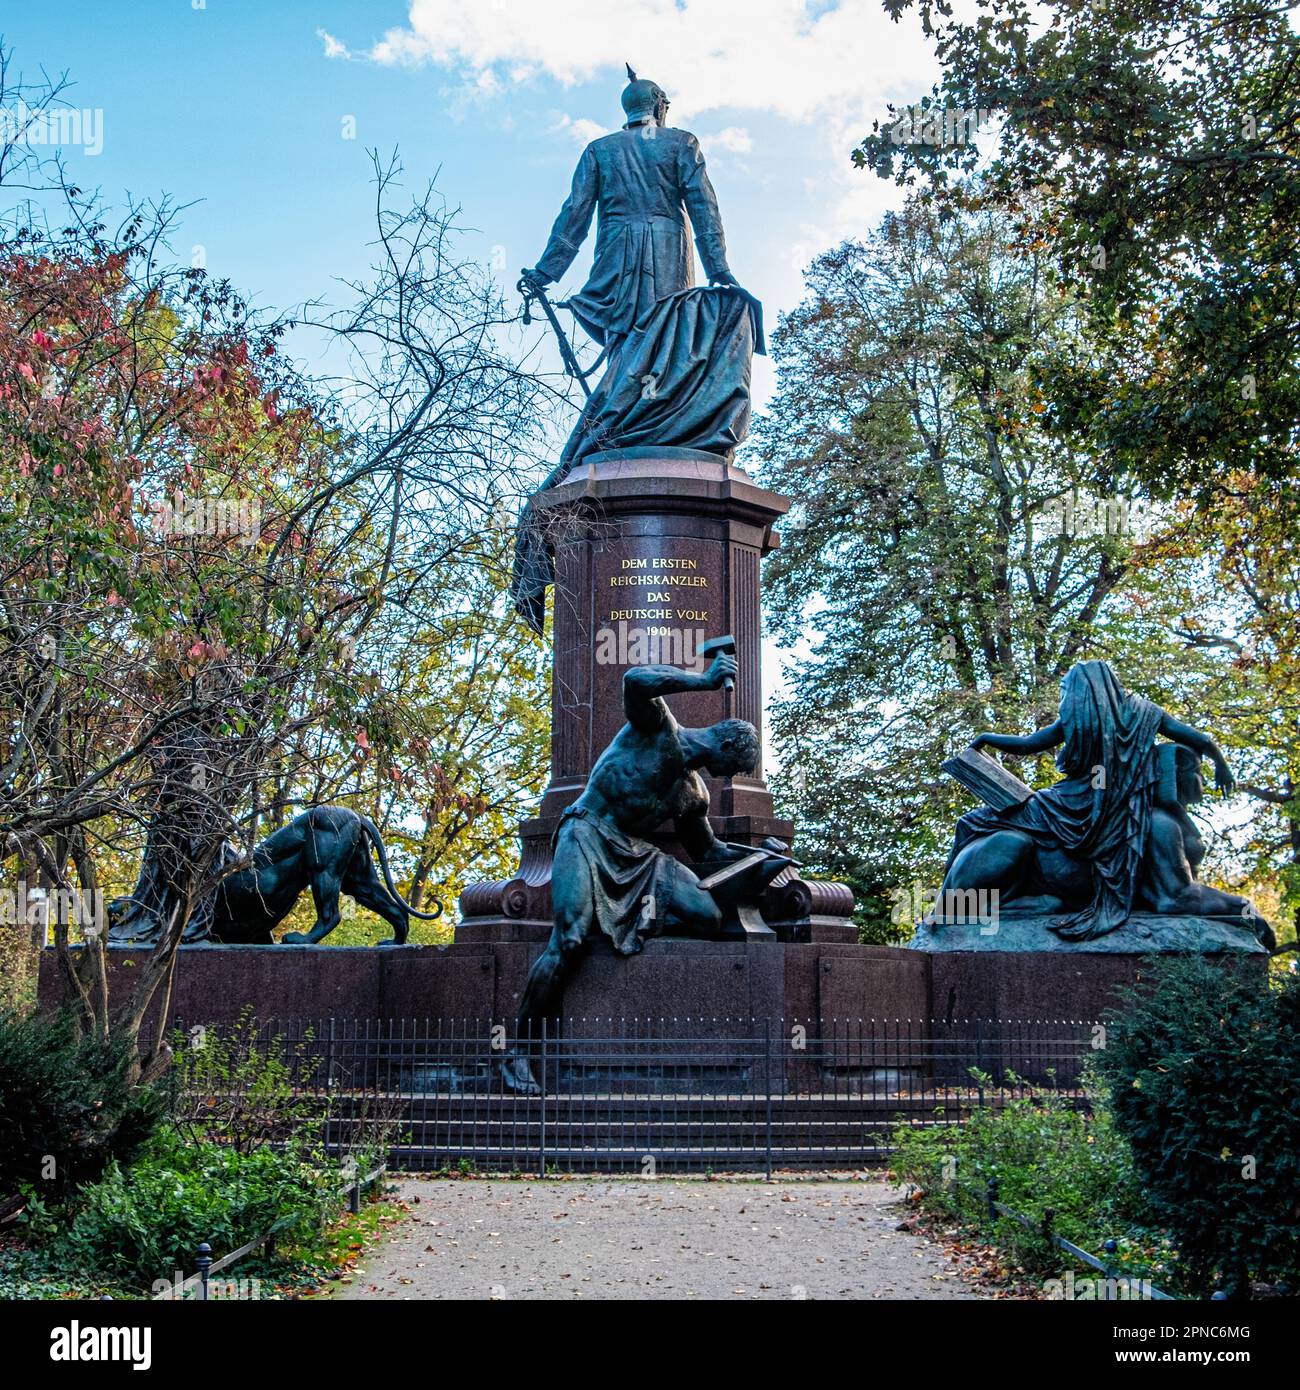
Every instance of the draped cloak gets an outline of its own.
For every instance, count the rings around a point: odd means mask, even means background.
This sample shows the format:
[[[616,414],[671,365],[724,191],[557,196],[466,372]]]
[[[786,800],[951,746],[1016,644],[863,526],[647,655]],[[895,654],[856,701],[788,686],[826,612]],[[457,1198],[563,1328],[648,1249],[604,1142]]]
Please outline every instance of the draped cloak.
[[[1163,711],[1149,700],[1125,692],[1107,662],[1087,661],[1072,667],[1062,683],[1060,717],[1065,740],[1055,758],[1063,779],[1006,812],[983,806],[960,817],[948,866],[971,840],[1008,828],[1028,834],[1040,848],[1060,851],[1090,866],[1092,878],[1092,898],[1085,908],[1057,920],[1052,929],[1068,940],[1092,940],[1120,927],[1129,917],[1146,842],[1158,773],[1154,745]]]
[[[596,926],[609,938],[618,952],[625,955],[640,953],[646,939],[659,933],[675,884],[681,881],[699,882],[690,869],[665,851],[622,830],[610,820],[576,803],[565,810],[554,839],[556,875],[581,874],[589,879]]]

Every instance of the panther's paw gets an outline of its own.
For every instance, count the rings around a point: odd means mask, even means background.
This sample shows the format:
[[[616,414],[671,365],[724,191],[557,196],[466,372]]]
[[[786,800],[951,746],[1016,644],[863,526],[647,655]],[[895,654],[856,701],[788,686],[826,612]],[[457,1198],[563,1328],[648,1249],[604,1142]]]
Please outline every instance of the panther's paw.
[[[310,944],[309,939],[304,933],[295,931],[287,933],[282,939],[283,944]]]

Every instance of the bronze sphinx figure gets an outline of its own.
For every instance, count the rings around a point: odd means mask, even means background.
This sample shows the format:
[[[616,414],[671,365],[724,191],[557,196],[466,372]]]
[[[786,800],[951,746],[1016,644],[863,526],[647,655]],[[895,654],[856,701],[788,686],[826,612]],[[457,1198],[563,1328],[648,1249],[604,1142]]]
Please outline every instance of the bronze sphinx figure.
[[[943,926],[943,905],[970,891],[996,891],[1001,908],[1052,917],[1050,929],[1069,941],[1090,941],[1120,928],[1134,911],[1235,919],[1271,950],[1277,946],[1270,926],[1247,899],[1198,882],[1196,875],[1206,849],[1187,808],[1204,797],[1200,762],[1210,760],[1220,792],[1231,793],[1235,783],[1222,753],[1211,736],[1177,720],[1144,697],[1125,692],[1107,662],[1087,661],[1073,667],[1063,679],[1059,719],[1029,736],[982,733],[969,746],[1030,755],[1056,748],[1061,781],[1002,807],[983,806],[960,817],[933,924]]]

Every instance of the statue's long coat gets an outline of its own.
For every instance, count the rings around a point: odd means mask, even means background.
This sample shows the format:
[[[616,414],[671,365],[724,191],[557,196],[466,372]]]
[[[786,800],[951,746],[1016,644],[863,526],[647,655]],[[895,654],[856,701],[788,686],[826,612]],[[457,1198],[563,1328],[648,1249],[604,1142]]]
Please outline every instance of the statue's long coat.
[[[591,142],[582,154],[568,195],[537,268],[556,281],[568,270],[598,211],[598,228],[594,263],[586,285],[567,300],[579,322],[600,343],[629,334],[657,302],[694,284],[686,213],[706,273],[711,279],[728,272],[723,230],[716,199],[697,139],[687,131],[650,124],[629,127]]]

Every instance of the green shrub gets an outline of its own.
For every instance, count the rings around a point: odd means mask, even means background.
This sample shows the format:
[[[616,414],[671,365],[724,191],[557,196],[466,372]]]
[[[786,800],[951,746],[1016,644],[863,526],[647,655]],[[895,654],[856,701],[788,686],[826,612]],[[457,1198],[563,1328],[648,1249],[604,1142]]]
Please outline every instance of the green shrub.
[[[1300,1059],[1300,980],[1290,976],[1274,992],[1241,974],[1197,958],[1162,964],[1147,992],[1129,996],[1097,1061],[1110,1087],[1115,1124],[1131,1145],[1144,1196],[1155,1222],[1169,1229],[1193,1286],[1242,1290],[1248,1278],[1277,1282],[1300,1280],[1300,1087],[1295,1076]]]
[[[136,1290],[102,1279],[89,1279],[77,1272],[70,1272],[59,1264],[48,1249],[24,1249],[0,1248],[0,1301],[31,1301],[98,1298],[107,1295],[118,1299],[131,1297]]]
[[[918,1129],[903,1125],[894,1133],[897,1150],[892,1166],[899,1179],[917,1187],[926,1210],[981,1228],[1029,1271],[1058,1273],[1065,1257],[1040,1233],[1047,1213],[1052,1212],[1051,1231],[1096,1252],[1107,1239],[1116,1239],[1120,1247],[1114,1263],[1126,1273],[1161,1274],[1159,1242],[1141,1229],[1135,1218],[1139,1204],[1128,1146],[1115,1130],[1105,1105],[1094,1095],[1091,1115],[1080,1111],[1071,1099],[1045,1089],[1007,1101],[1002,1108],[980,1107],[962,1124]],[[999,1201],[1030,1220],[1031,1230],[1005,1217],[988,1223],[988,1180],[997,1180]]]
[[[174,1039],[171,1078],[171,1118],[176,1131],[190,1143],[215,1143],[247,1154],[265,1145],[322,1144],[328,1135],[330,1152],[350,1154],[369,1168],[387,1153],[400,1130],[401,1098],[376,1094],[349,1095],[326,1086],[325,1062],[311,1032],[294,1042],[270,1031],[246,1008],[232,1026],[200,1028]]]
[[[126,1169],[113,1161],[100,1181],[81,1190],[70,1226],[49,1247],[54,1261],[99,1280],[119,1281],[147,1289],[155,1280],[172,1278],[177,1270],[192,1273],[196,1246],[206,1240],[218,1258],[275,1226],[285,1239],[308,1239],[318,1232],[331,1214],[342,1208],[340,1173],[336,1166],[321,1166],[296,1148],[280,1151],[264,1147],[249,1153],[214,1144],[186,1145],[170,1138],[160,1139]]]
[[[158,1095],[133,1085],[129,1077],[130,1050],[125,1044],[80,1035],[70,1015],[0,1013],[0,1200],[21,1190],[35,1190],[48,1200],[56,1200],[76,1184],[97,1177],[111,1159],[128,1159],[155,1131],[163,1108]]]
[[[248,1154],[263,1146],[320,1134],[328,1114],[328,1100],[322,1088],[313,1087],[322,1066],[309,1052],[311,1037],[291,1046],[281,1035],[268,1035],[249,1007],[229,1029],[215,1027],[197,1028],[174,1039],[171,1077],[172,1119],[179,1132],[190,1142],[220,1144]]]

